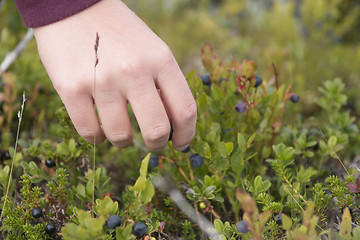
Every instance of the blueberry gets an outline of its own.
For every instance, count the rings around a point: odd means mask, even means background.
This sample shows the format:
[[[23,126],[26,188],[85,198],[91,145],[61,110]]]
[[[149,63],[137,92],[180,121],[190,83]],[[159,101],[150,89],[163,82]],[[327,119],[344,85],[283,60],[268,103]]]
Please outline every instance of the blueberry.
[[[219,86],[222,82],[226,81],[230,81],[228,79],[224,78],[220,78],[219,82]]]
[[[114,229],[120,226],[121,224],[121,220],[120,216],[116,215],[112,215],[107,222],[107,226],[112,229]]]
[[[300,97],[298,96],[300,95],[294,94],[290,97],[290,100],[294,103],[300,102],[299,101]]]
[[[158,166],[159,165],[158,160],[158,156],[154,155],[151,155],[149,161],[149,166],[154,168]]]
[[[235,112],[236,111],[240,113],[242,113],[246,111],[246,104],[244,102],[240,101],[236,104],[235,108]]]
[[[3,156],[5,160],[11,159],[11,156],[9,152],[7,150],[4,154],[4,156]]]
[[[54,161],[50,159],[46,159],[45,162],[45,163],[48,168],[52,168],[56,166],[56,165],[55,161]]]
[[[201,77],[202,83],[205,85],[210,86],[211,85],[211,81],[210,76],[209,74],[203,74]]]
[[[259,75],[255,75],[256,80],[254,88],[255,87],[256,88],[261,85],[263,81],[261,77]]]
[[[43,216],[43,213],[41,208],[39,207],[35,207],[37,208],[32,209],[32,216],[35,218],[39,218]]]
[[[45,90],[44,86],[40,85],[38,89],[38,92],[40,95],[45,94]]]
[[[231,132],[233,130],[231,128],[227,128],[224,130],[223,131],[224,134],[228,132]]]
[[[45,227],[45,232],[49,234],[51,234],[55,232],[56,228],[57,227],[53,224],[52,223],[48,223]]]
[[[202,166],[204,162],[204,158],[198,154],[194,154],[189,157],[189,158],[191,166],[194,168]]]
[[[247,222],[244,220],[241,221],[236,224],[236,226],[237,230],[241,233],[245,233],[249,232],[249,228]]]
[[[191,150],[190,146],[186,146],[188,147],[181,152],[186,153],[187,153]]]
[[[136,236],[138,238],[145,236],[147,232],[147,228],[145,224],[141,222],[138,222],[134,224],[132,228],[132,234]]]
[[[279,214],[274,217],[275,219],[276,224],[280,226],[282,225],[282,214],[281,213]]]

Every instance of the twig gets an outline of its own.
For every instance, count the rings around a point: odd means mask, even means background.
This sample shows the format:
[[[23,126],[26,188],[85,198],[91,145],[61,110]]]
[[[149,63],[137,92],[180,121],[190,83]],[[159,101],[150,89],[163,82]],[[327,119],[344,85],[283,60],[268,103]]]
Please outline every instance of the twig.
[[[33,30],[29,28],[25,36],[24,37],[18,44],[15,48],[14,50],[7,54],[0,66],[0,76],[4,73],[19,56],[24,49],[25,47],[28,43],[33,37]]]
[[[3,216],[7,201],[10,185],[11,185],[12,175],[15,159],[17,151],[16,152],[18,143],[20,129],[23,112],[26,99],[25,96],[25,90],[23,93],[23,99],[22,103],[21,108],[18,113],[18,119],[19,119],[16,137],[14,149],[10,171],[9,176],[8,182],[6,190],[5,198],[3,207],[0,218],[0,223],[1,221]]]
[[[172,200],[186,216],[198,225],[202,231],[210,237],[215,239],[219,239],[220,235],[219,234],[213,225],[208,219],[198,212],[196,212],[194,208],[190,205],[186,199],[177,189],[173,187],[170,180],[165,178],[161,176],[158,176],[154,178],[153,182],[156,187],[161,189],[167,192]]]

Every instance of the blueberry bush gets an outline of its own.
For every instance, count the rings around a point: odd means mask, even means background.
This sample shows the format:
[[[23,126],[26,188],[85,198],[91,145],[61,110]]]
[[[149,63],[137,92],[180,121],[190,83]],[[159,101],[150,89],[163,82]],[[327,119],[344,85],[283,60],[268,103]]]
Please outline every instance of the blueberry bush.
[[[304,79],[308,72],[298,72],[287,57],[287,52],[280,49],[280,43],[290,50],[293,59],[301,58],[307,65],[316,62],[308,49],[302,57],[298,49],[304,42],[325,40],[328,28],[335,29],[342,41],[350,41],[352,35],[345,30],[356,24],[358,17],[355,6],[340,5],[334,0],[325,11],[320,5],[313,7],[324,11],[315,14],[308,1],[304,0],[299,11],[308,19],[301,24],[306,29],[325,27],[322,31],[303,40],[287,35],[271,25],[271,29],[278,35],[277,43],[269,47],[269,51],[279,54],[281,61],[272,64],[268,55],[261,59],[244,57],[239,54],[232,57],[221,57],[211,43],[205,43],[198,52],[203,67],[188,71],[186,78],[198,106],[198,114],[196,135],[188,148],[181,152],[173,150],[170,138],[167,148],[159,152],[149,152],[143,145],[140,132],[133,115],[134,145],[125,149],[119,149],[106,142],[94,146],[81,138],[75,130],[65,109],[50,85],[39,61],[34,61],[35,42],[30,42],[27,49],[8,71],[0,74],[0,178],[1,208],[0,239],[173,239],[360,239],[360,217],[359,132],[356,108],[349,106],[347,83],[356,73],[342,81],[330,70],[325,74],[332,77],[311,89],[310,98],[303,90]],[[215,7],[222,15],[214,15],[224,21],[221,29],[236,29],[241,26],[225,20],[240,11],[239,18],[250,15],[243,4],[230,0],[226,1],[175,1],[171,8],[159,10],[162,14],[150,18],[156,21],[173,20],[167,11],[179,14],[181,7],[191,5],[194,12],[186,14],[185,23],[191,23],[205,16],[204,7]],[[0,16],[0,22],[9,26],[0,31],[1,55],[10,51],[22,36],[12,3],[8,3],[4,6],[8,10],[6,18]],[[264,9],[265,19],[272,16],[285,19],[299,19],[299,16],[288,16],[293,5],[280,5],[276,2]],[[329,48],[332,54],[347,55],[350,47],[344,44],[337,49]],[[245,31],[264,27],[260,20],[242,27]],[[133,1],[140,13],[147,5],[142,1]],[[323,44],[322,49],[339,42],[337,38]],[[178,42],[180,51],[191,51]],[[216,27],[210,24],[204,37]],[[286,79],[299,78],[298,85]],[[235,38],[228,45],[233,46],[239,41]],[[323,25],[316,22],[317,17],[323,19]],[[292,47],[285,44],[296,39]],[[327,17],[326,11],[332,11],[332,17]],[[292,30],[294,20],[287,23]],[[350,17],[341,18],[345,11]],[[306,107],[311,102],[311,113]],[[352,63],[346,66],[350,73]],[[314,78],[323,75],[314,72]],[[153,8],[146,13],[151,16]],[[25,104],[22,93],[25,89]]]

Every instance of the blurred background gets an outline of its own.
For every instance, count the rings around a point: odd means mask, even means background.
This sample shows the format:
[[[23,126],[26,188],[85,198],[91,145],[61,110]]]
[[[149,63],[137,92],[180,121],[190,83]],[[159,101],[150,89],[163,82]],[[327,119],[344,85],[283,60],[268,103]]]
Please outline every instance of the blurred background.
[[[265,82],[270,80],[274,74],[272,64],[277,68],[279,82],[291,84],[292,90],[297,92],[301,97],[302,101],[301,107],[304,114],[310,114],[317,109],[313,101],[318,87],[326,80],[331,80],[337,77],[341,78],[346,85],[349,102],[348,107],[356,111],[359,99],[358,94],[360,87],[360,0],[229,0],[123,0],[157,34],[169,45],[185,74],[190,70],[195,69],[199,75],[205,72],[201,64],[200,50],[205,42],[210,42],[221,57],[230,61],[236,59],[240,62],[244,59],[254,60],[258,65],[258,74],[262,76]],[[17,90],[32,92],[37,84],[45,91],[53,92],[51,84],[38,56],[34,38],[27,46],[23,53],[9,69],[6,77],[8,81],[14,81]],[[15,2],[2,0],[0,14],[0,62],[5,58],[6,54],[12,50],[24,36],[27,30],[23,25],[15,7]],[[58,97],[54,104],[60,104]]]

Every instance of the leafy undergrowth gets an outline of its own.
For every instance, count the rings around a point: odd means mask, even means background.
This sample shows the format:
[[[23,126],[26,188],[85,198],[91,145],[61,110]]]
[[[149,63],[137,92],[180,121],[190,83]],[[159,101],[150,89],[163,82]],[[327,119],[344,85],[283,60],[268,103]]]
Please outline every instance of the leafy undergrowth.
[[[135,134],[134,146],[122,150],[105,143],[96,146],[96,170],[93,171],[93,146],[79,137],[63,107],[56,111],[57,120],[44,117],[53,114],[53,109],[36,110],[36,104],[52,97],[50,93],[45,94],[36,87],[25,107],[24,123],[15,157],[12,144],[16,134],[12,131],[18,108],[17,93],[11,74],[4,75],[3,99],[7,99],[1,106],[2,115],[0,119],[1,143],[0,192],[5,196],[12,156],[14,160],[14,170],[8,198],[4,209],[1,230],[2,238],[13,239],[283,239],[360,239],[359,208],[360,179],[354,158],[359,148],[357,121],[346,108],[347,98],[344,94],[344,85],[340,79],[326,81],[319,90],[319,97],[315,100],[318,110],[310,117],[304,117],[297,111],[302,99],[287,85],[278,83],[276,67],[272,79],[262,79],[255,62],[247,60],[227,62],[220,59],[208,43],[202,48],[202,62],[208,73],[199,77],[194,71],[188,73],[186,77],[198,107],[197,131],[189,149],[180,153],[173,149],[170,142],[165,150],[155,153],[148,153],[142,144],[140,132],[134,128]],[[37,135],[36,126],[56,133],[58,137]],[[43,121],[32,126],[29,122],[40,117]],[[1,203],[3,209],[5,199],[3,196]]]

